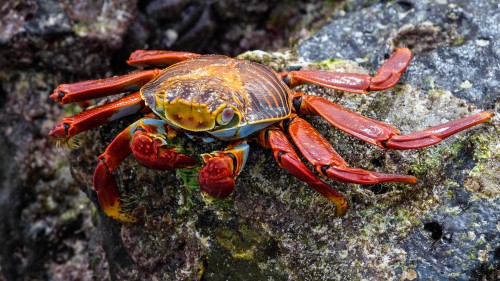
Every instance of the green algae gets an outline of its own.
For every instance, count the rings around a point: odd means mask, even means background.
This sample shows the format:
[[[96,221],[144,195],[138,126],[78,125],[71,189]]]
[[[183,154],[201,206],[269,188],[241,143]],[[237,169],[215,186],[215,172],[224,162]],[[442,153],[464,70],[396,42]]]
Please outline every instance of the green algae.
[[[469,173],[465,183],[465,187],[472,192],[477,193],[480,197],[488,199],[494,199],[500,197],[500,187],[499,189],[500,176],[498,172],[500,169],[500,152],[499,148],[500,144],[498,137],[500,134],[500,130],[496,121],[490,126],[489,131],[483,130],[483,132],[476,134],[471,137],[471,140],[475,147],[474,154],[474,159],[476,164]]]

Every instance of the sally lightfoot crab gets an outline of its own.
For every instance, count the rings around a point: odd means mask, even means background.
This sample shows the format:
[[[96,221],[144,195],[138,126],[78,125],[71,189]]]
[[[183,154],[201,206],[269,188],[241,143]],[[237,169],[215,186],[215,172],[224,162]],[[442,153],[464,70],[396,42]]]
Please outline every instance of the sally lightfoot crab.
[[[414,183],[417,179],[413,176],[374,172],[350,167],[336,152],[330,143],[299,115],[319,115],[339,129],[355,137],[384,149],[414,149],[432,145],[460,131],[488,120],[494,115],[490,112],[483,112],[406,135],[400,135],[398,129],[388,124],[362,116],[323,98],[292,91],[295,86],[310,83],[329,88],[360,94],[387,89],[395,85],[411,60],[410,49],[403,48],[397,50],[381,67],[373,77],[364,74],[303,70],[278,73],[266,66],[248,61],[217,55],[202,55],[184,52],[138,50],[131,54],[127,64],[137,67],[145,67],[149,69],[111,78],[66,84],[57,87],[50,98],[63,104],[82,102],[101,97],[126,92],[130,94],[116,101],[86,110],[62,120],[49,134],[54,139],[66,142],[79,133],[130,114],[142,112],[144,116],[121,132],[100,156],[94,175],[94,185],[101,207],[107,215],[124,222],[133,222],[137,219],[122,209],[119,190],[112,173],[126,157],[132,154],[138,162],[149,168],[163,170],[192,167],[196,164],[196,159],[182,153],[172,145],[172,140],[182,132],[190,138],[207,142],[216,140],[228,142],[227,149],[201,155],[204,164],[198,173],[198,179],[202,192],[217,198],[225,198],[231,194],[235,185],[235,179],[242,170],[248,157],[249,141],[253,140],[262,146],[271,149],[279,166],[310,186],[336,205],[338,216],[346,213],[347,203],[341,194],[321,180],[303,164],[295,150],[295,146],[321,176],[338,181],[362,184],[374,184],[382,182]]]

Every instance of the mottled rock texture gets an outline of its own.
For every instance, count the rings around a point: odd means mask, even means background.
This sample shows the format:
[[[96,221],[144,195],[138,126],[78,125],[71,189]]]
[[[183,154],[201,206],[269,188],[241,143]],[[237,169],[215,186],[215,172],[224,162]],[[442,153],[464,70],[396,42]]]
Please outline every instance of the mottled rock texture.
[[[208,6],[202,1],[46,1],[25,0],[0,3],[0,122],[3,132],[0,139],[0,280],[388,280],[454,280],[498,280],[500,270],[499,167],[499,37],[500,8],[494,0],[484,1],[345,1],[338,4],[256,1],[243,5],[238,1],[217,1]],[[77,107],[62,107],[50,101],[48,96],[57,84],[116,75],[130,71],[123,61],[136,48],[165,48],[210,53],[239,54],[249,49],[275,50],[282,47],[280,52],[248,52],[239,57],[265,63],[280,71],[290,67],[317,68],[373,74],[395,47],[409,46],[416,56],[398,85],[393,89],[364,96],[305,86],[299,90],[324,97],[372,118],[393,124],[407,133],[483,110],[493,110],[497,115],[491,122],[465,132],[433,147],[414,151],[382,151],[334,129],[321,118],[307,118],[352,166],[392,173],[414,174],[420,181],[414,185],[386,184],[366,187],[327,181],[347,197],[351,207],[344,218],[335,218],[333,206],[276,165],[270,152],[253,145],[246,168],[239,177],[234,195],[226,200],[212,200],[203,197],[191,181],[197,176],[192,170],[159,172],[144,168],[129,157],[115,174],[130,209],[143,217],[137,225],[121,225],[103,215],[97,205],[92,186],[92,176],[97,157],[116,135],[138,116],[132,116],[81,135],[79,148],[74,150],[59,149],[45,137],[61,116],[76,113]],[[182,138],[182,142],[193,155],[222,148],[225,144],[201,145]]]
[[[62,1],[14,0],[0,2],[0,122],[2,129],[0,138],[0,280],[109,280],[133,274],[121,269],[121,265],[131,265],[140,255],[127,252],[120,237],[115,235],[122,228],[114,222],[100,219],[88,198],[94,198],[88,176],[92,175],[97,155],[127,121],[110,125],[112,133],[102,139],[103,143],[91,150],[88,143],[82,144],[81,149],[73,152],[55,146],[47,137],[48,132],[63,115],[74,114],[79,109],[71,106],[64,108],[49,100],[49,94],[58,84],[117,75],[131,70],[124,62],[129,53],[137,48],[176,49],[209,53],[238,54],[248,49],[271,49],[281,47],[302,37],[294,34],[308,34],[304,26],[311,27],[333,11],[333,5],[328,5],[326,10],[313,1],[291,6],[283,1],[254,1],[249,5],[234,1],[217,1],[207,5],[205,1],[92,1],[66,0]],[[177,266],[184,259],[159,255],[148,261],[152,254],[146,251],[139,265],[149,264],[152,271],[158,267],[180,280],[192,275],[191,264]],[[189,245],[174,237],[171,241],[172,245]],[[81,140],[98,135],[99,131],[92,131]],[[78,166],[70,167],[70,160],[73,155]],[[199,269],[201,260],[197,259],[191,263]],[[181,222],[185,233],[190,230],[187,224]],[[138,240],[130,234],[129,245]],[[166,260],[171,261],[171,267],[164,267]],[[142,271],[136,271],[134,276],[143,276]],[[77,168],[87,165],[87,171]],[[85,171],[85,179],[78,178]],[[178,253],[177,248],[172,248],[172,253]],[[81,152],[86,147],[88,155]]]
[[[410,47],[416,55],[407,71],[405,82],[417,91],[410,96],[391,105],[399,108],[391,113],[385,112],[387,103],[382,101],[384,108],[368,111],[372,116],[398,125],[405,133],[424,126],[427,118],[434,119],[433,124],[451,118],[441,115],[473,106],[498,112],[500,71],[499,63],[500,11],[497,1],[396,1],[374,4],[362,9],[354,8],[359,2],[355,1],[350,6],[355,10],[342,13],[298,48],[299,54],[308,60],[323,60],[331,57],[355,59],[363,66],[372,68],[391,49],[402,46]],[[422,163],[423,181],[434,173],[438,173],[442,180],[433,179],[422,187],[435,193],[426,200],[437,199],[430,211],[415,217],[420,222],[407,229],[404,237],[398,238],[392,233],[392,239],[382,245],[404,254],[401,264],[393,263],[390,272],[396,276],[414,276],[420,279],[498,279],[500,243],[499,230],[499,202],[500,180],[497,172],[499,168],[498,137],[498,121],[494,121],[492,126],[464,134],[460,137],[434,148],[420,152],[417,161]],[[454,157],[437,159],[440,150],[447,150]],[[408,122],[420,125],[407,129]],[[332,47],[317,49],[318,44]],[[376,102],[380,102],[381,94],[377,94]],[[386,232],[395,232],[392,226]],[[417,95],[419,100],[411,101]],[[476,174],[480,169],[482,176]]]

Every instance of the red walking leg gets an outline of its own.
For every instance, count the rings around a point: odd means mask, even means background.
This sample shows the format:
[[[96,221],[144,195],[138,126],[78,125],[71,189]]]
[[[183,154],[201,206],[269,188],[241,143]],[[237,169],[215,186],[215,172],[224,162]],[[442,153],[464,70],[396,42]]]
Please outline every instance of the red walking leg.
[[[106,214],[122,222],[135,222],[136,218],[124,211],[121,204],[119,189],[114,178],[112,173],[126,157],[132,153],[139,162],[147,167],[162,170],[191,167],[195,165],[195,160],[190,157],[178,152],[177,148],[169,146],[168,139],[176,135],[169,132],[169,127],[164,121],[156,119],[141,119],[128,127],[117,136],[107,148],[105,152],[99,156],[99,162],[94,173],[94,188],[97,193],[98,199],[101,207]]]
[[[186,52],[169,51],[161,50],[137,50],[132,53],[127,61],[128,64],[135,67],[162,67],[177,63],[200,55],[198,54]]]
[[[102,79],[85,81],[69,84],[61,84],[56,88],[50,98],[55,101],[64,104],[83,101],[125,92],[136,91],[145,84],[158,76],[161,72],[161,70],[152,70],[140,71],[120,76]]]
[[[316,169],[322,175],[337,181],[348,182],[362,184],[375,184],[383,182],[392,182],[415,183],[417,179],[412,176],[374,172],[364,170],[357,168],[348,168],[346,163],[337,153],[326,139],[311,125],[306,121],[298,117],[294,117],[288,125],[288,131],[294,142],[304,156]]]
[[[160,74],[162,70],[157,69],[140,71],[120,76],[103,79],[84,81],[71,84],[61,84],[56,88],[50,98],[55,101],[64,104],[83,101],[124,92],[136,91],[148,82],[152,80]],[[172,64],[198,56],[198,54],[183,52],[162,51],[148,50],[138,50],[132,53],[127,63],[133,66],[146,66],[150,67],[157,66],[164,66]]]
[[[145,105],[138,91],[123,98],[110,103],[83,111],[73,116],[65,117],[56,125],[54,129],[49,132],[49,136],[57,140],[57,141],[62,140],[63,141],[82,132],[123,117],[132,114],[139,112],[144,109]]]
[[[399,130],[393,126],[386,123],[368,118],[340,106],[326,99],[314,96],[302,95],[302,93],[294,93],[296,99],[295,104],[300,104],[298,110],[300,114],[312,114],[321,116],[334,126],[347,133],[364,141],[378,146],[384,149],[399,149],[399,150],[420,148],[429,146],[438,143],[448,137],[461,131],[481,123],[486,122],[494,115],[492,112],[483,112],[457,120],[452,121],[410,134],[401,136]]]
[[[380,68],[374,77],[368,75],[355,73],[339,73],[314,70],[306,70],[292,71],[288,73],[284,73],[280,74],[288,85],[292,88],[299,85],[310,83],[324,87],[329,88],[356,93],[366,94],[370,91],[377,91],[387,89],[393,86],[398,82],[401,75],[406,69],[410,62],[411,58],[411,51],[406,48],[396,49],[396,51]]]
[[[295,152],[292,145],[284,133],[275,127],[271,127],[271,128],[261,131],[259,137],[259,142],[262,146],[270,148],[273,150],[274,157],[279,166],[287,170],[298,179],[306,183],[330,201],[336,205],[336,214],[340,216],[345,214],[347,207],[347,203],[344,197],[340,193],[316,177],[314,173],[308,169]]]
[[[94,186],[94,190],[96,191],[99,203],[102,209],[107,215],[116,219],[122,222],[135,222],[136,220],[133,216],[123,211],[121,202],[119,189],[112,173],[119,165],[131,152],[130,146],[132,125],[131,125],[117,136],[107,148],[105,152],[99,156],[99,162],[95,170],[93,178]]]

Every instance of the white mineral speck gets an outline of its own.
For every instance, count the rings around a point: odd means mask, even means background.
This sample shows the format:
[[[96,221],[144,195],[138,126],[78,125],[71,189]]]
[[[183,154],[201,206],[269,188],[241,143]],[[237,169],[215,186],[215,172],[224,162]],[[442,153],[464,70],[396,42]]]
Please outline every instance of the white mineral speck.
[[[176,41],[178,37],[178,33],[174,30],[173,29],[169,29],[165,32],[166,37],[168,38],[169,42],[174,42]]]
[[[473,85],[473,84],[469,82],[471,81],[466,80],[465,81],[461,83],[460,87],[463,89],[468,89],[472,87]]]
[[[489,45],[490,43],[490,41],[488,40],[481,39],[477,39],[476,41],[476,45],[480,46],[481,47],[485,47]]]

